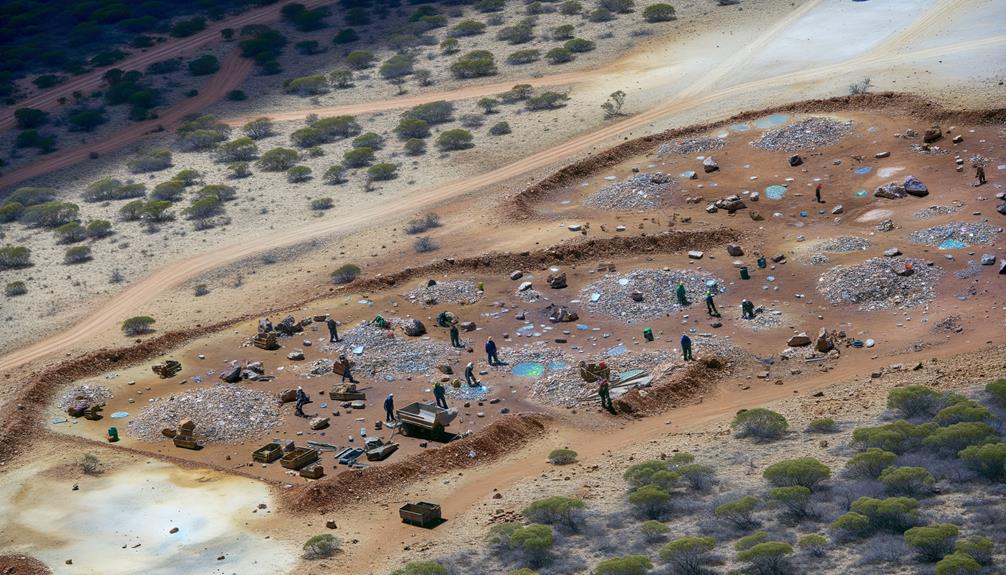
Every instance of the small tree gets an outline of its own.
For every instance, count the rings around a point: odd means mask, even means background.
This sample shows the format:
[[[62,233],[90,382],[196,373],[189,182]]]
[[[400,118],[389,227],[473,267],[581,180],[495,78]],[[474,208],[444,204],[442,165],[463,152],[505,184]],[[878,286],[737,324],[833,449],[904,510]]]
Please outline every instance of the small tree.
[[[823,557],[829,542],[827,538],[818,534],[808,534],[800,537],[798,543],[799,548],[809,555],[818,558]]]
[[[55,229],[55,233],[57,237],[58,242],[66,244],[80,242],[87,238],[87,231],[79,222],[70,222]]]
[[[798,485],[812,489],[819,483],[830,477],[830,468],[814,458],[808,457],[802,457],[778,462],[766,468],[762,475],[772,484],[781,487]]]
[[[403,143],[403,148],[406,153],[411,156],[416,156],[424,154],[426,151],[426,144],[422,139],[414,138],[410,138]]]
[[[334,282],[338,284],[342,284],[349,283],[356,279],[361,274],[361,268],[354,264],[345,264],[330,274]]]
[[[346,151],[343,156],[343,165],[353,168],[363,167],[369,165],[374,159],[374,152],[371,148],[365,147],[357,147]]]
[[[943,403],[943,395],[935,390],[919,385],[911,385],[892,389],[888,394],[887,407],[901,412],[904,417],[909,418],[925,415],[932,416],[939,410]]]
[[[258,148],[252,138],[245,136],[222,144],[218,146],[214,153],[216,161],[221,162],[227,162],[250,161],[255,159],[258,155]]]
[[[951,552],[958,534],[958,528],[950,524],[914,527],[904,532],[905,541],[917,550],[921,559],[932,562],[936,562]]]
[[[522,514],[532,522],[553,525],[561,525],[573,530],[577,528],[578,524],[582,518],[582,511],[586,506],[582,500],[573,498],[558,496],[554,496],[534,501],[523,510]]]
[[[810,502],[812,492],[809,488],[799,485],[784,487],[778,487],[772,490],[772,497],[777,501],[784,506],[788,513],[794,517],[801,518],[811,515]]]
[[[497,136],[505,135],[511,133],[511,129],[509,123],[505,121],[502,121],[497,123],[490,127],[489,131],[490,135]]]
[[[677,575],[701,575],[706,572],[706,565],[711,562],[710,554],[716,545],[716,540],[711,537],[702,537],[686,536],[674,540],[663,546],[659,552],[660,559],[670,567],[671,572]]]
[[[367,170],[368,181],[384,181],[393,179],[397,177],[397,173],[398,165],[392,163],[383,162],[372,165]]]
[[[488,97],[483,97],[476,102],[477,106],[481,108],[485,114],[492,114],[496,112],[498,107],[501,103],[496,98]]]
[[[522,552],[532,566],[543,565],[548,559],[549,553],[554,543],[554,536],[550,526],[532,523],[526,526],[516,528],[510,538],[511,545]]]
[[[456,53],[460,51],[460,44],[457,39],[452,37],[448,37],[441,42],[439,46],[442,54],[447,55],[451,55]]]
[[[460,79],[474,78],[495,75],[497,71],[493,54],[487,50],[476,50],[465,54],[449,67],[454,76]]]
[[[640,526],[640,532],[646,541],[651,543],[662,540],[670,530],[670,528],[662,522],[654,520],[645,520]]]
[[[569,99],[567,94],[550,91],[546,91],[538,95],[528,98],[525,102],[525,108],[530,111],[550,110],[564,107]]]
[[[790,570],[787,565],[787,556],[793,553],[792,547],[787,543],[770,541],[756,545],[750,549],[737,553],[737,560],[749,564],[752,570],[760,575],[772,575],[786,573]]]
[[[340,550],[340,541],[333,534],[320,534],[314,536],[307,540],[303,546],[303,557],[309,560],[320,559],[330,557]]]
[[[750,437],[760,440],[773,440],[781,438],[786,432],[788,428],[788,423],[782,415],[764,408],[756,408],[739,412],[733,420],[732,425],[736,437]]]
[[[112,234],[112,224],[108,220],[93,220],[88,223],[85,230],[87,237],[93,239],[100,239],[108,236]]]
[[[406,117],[401,119],[395,130],[401,138],[405,139],[414,138],[424,138],[430,135],[429,125],[426,121],[419,119]]]
[[[664,3],[657,3],[646,7],[643,11],[643,17],[647,22],[652,23],[671,21],[675,19],[675,10],[672,5]]]
[[[557,47],[548,51],[545,56],[551,64],[556,65],[569,62],[574,59],[574,55],[572,51],[565,47]]]
[[[155,319],[148,316],[135,316],[125,320],[122,325],[122,330],[126,336],[135,336],[150,333],[152,330],[151,326],[155,323]]]
[[[473,146],[473,135],[467,130],[458,128],[444,131],[437,138],[436,143],[439,148],[444,151],[449,151],[465,149]]]
[[[645,555],[630,555],[603,560],[593,568],[593,575],[643,575],[653,568],[652,562]]]
[[[347,89],[353,87],[353,70],[341,69],[332,72],[329,76],[329,80],[332,86],[338,89]]]
[[[753,513],[760,501],[755,497],[749,495],[720,505],[714,508],[714,514],[716,517],[726,521],[741,529],[748,528],[756,524],[753,517]]]
[[[372,52],[365,50],[354,50],[347,55],[345,59],[346,65],[355,70],[362,70],[371,67],[376,59]]]
[[[286,148],[274,148],[264,153],[256,163],[256,166],[263,171],[284,171],[294,166],[299,159],[299,155],[295,150]]]
[[[242,179],[251,175],[250,163],[244,161],[230,163],[227,168],[231,173],[231,177],[235,179]]]
[[[623,91],[619,90],[618,91],[611,93],[608,100],[600,106],[605,112],[605,119],[611,119],[622,115],[621,111],[624,104],[626,94]]]

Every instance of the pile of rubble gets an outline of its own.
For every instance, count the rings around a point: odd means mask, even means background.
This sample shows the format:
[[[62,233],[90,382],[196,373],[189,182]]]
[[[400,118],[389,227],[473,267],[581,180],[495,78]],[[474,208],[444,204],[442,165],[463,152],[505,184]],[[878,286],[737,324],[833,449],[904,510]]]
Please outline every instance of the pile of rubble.
[[[429,280],[426,285],[409,291],[407,297],[425,306],[432,306],[446,304],[472,304],[482,299],[483,293],[474,282],[462,280],[453,280],[441,281]]]
[[[657,318],[683,309],[677,302],[675,291],[679,283],[684,283],[688,300],[697,312],[704,313],[703,300],[709,288],[707,282],[713,282],[718,286],[723,284],[722,280],[709,273],[689,270],[664,270],[644,269],[635,271],[621,277],[611,276],[599,280],[587,286],[581,293],[581,299],[586,302],[592,312],[599,312],[614,317],[623,319],[630,323],[637,321]]]
[[[660,172],[635,174],[623,181],[606,186],[591,195],[584,200],[584,206],[602,209],[629,210],[653,209],[663,206],[669,201],[668,192],[673,188],[674,180],[670,175]]]
[[[795,151],[833,145],[854,130],[852,122],[839,122],[825,117],[814,117],[806,120],[764,133],[761,138],[751,143],[756,147],[767,150],[778,151]]]
[[[924,220],[944,215],[948,215],[956,213],[959,211],[959,207],[955,206],[947,206],[933,205],[918,211],[913,214],[913,218]]]
[[[99,405],[105,403],[114,396],[112,392],[109,388],[97,385],[80,384],[69,388],[62,393],[58,398],[56,404],[60,411],[65,412],[69,408],[77,403],[79,398],[83,398],[89,405]]]
[[[684,139],[662,144],[658,147],[657,154],[658,159],[663,158],[671,154],[685,154],[702,153],[723,148],[726,144],[726,138],[710,137],[693,138]]]
[[[943,242],[949,240],[956,240],[968,245],[979,244],[991,244],[995,242],[997,234],[1002,233],[1002,228],[983,222],[953,222],[916,231],[910,234],[909,238],[914,243],[938,246]]]
[[[341,342],[324,344],[322,351],[336,355],[345,355],[355,362],[357,372],[371,374],[407,374],[426,373],[447,362],[453,355],[453,350],[448,344],[435,341],[427,338],[417,339],[410,338],[394,327],[407,324],[405,320],[389,319],[387,329],[382,329],[372,322],[365,322],[341,334]]]
[[[183,393],[155,399],[129,422],[127,430],[130,434],[142,440],[151,442],[163,439],[162,430],[176,427],[185,418],[195,423],[200,439],[210,442],[238,442],[264,435],[274,429],[280,422],[279,403],[275,395],[262,391],[250,389],[242,385],[225,383],[206,388],[194,389]]]
[[[818,244],[818,247],[821,251],[831,253],[846,253],[866,250],[871,246],[871,242],[864,238],[856,236],[839,236],[824,241]]]
[[[909,175],[904,179],[903,183],[890,182],[880,186],[875,189],[874,196],[887,199],[900,199],[910,195],[917,197],[924,197],[928,195],[928,187],[915,176]]]
[[[858,303],[861,310],[878,310],[896,308],[906,309],[929,303],[935,296],[935,286],[944,272],[940,267],[928,264],[924,260],[902,257],[870,258],[861,264],[834,267],[823,274],[818,281],[818,290],[832,303]]]
[[[776,310],[766,310],[760,307],[756,307],[754,319],[740,320],[738,325],[755,330],[768,330],[778,328],[784,325],[783,312]]]

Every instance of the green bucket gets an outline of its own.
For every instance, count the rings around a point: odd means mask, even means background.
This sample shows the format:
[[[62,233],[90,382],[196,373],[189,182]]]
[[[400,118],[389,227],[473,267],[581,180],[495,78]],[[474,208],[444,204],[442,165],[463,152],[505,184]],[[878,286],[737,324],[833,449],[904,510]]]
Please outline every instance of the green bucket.
[[[654,341],[654,338],[652,328],[644,328],[643,330],[643,334],[644,338],[648,341]]]

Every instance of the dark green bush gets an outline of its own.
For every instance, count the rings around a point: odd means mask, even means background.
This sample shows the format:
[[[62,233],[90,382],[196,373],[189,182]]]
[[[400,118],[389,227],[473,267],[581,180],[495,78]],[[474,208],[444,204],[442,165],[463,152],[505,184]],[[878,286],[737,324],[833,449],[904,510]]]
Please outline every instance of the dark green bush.
[[[334,282],[338,284],[343,284],[351,282],[359,276],[361,272],[361,268],[354,264],[345,264],[330,274]]]
[[[360,127],[353,116],[345,115],[319,119],[310,126],[321,131],[326,137],[334,139],[354,136],[361,131]]]
[[[929,471],[920,467],[906,467],[890,466],[883,470],[879,476],[880,480],[891,493],[915,497],[930,492],[936,480]]]
[[[312,171],[310,167],[301,165],[295,165],[287,170],[287,181],[290,183],[299,183],[307,181],[311,178]]]
[[[734,549],[737,551],[744,551],[769,540],[769,536],[767,532],[760,530],[742,537],[734,543]]]
[[[112,234],[112,224],[108,220],[93,220],[88,223],[86,227],[86,233],[89,238],[94,239],[98,239],[106,237]]]
[[[264,153],[256,163],[256,166],[263,171],[284,171],[294,166],[299,158],[299,154],[294,150],[286,148],[274,148]]]
[[[551,451],[548,456],[548,461],[554,465],[568,465],[576,462],[577,452],[570,449],[560,448]]]
[[[573,53],[582,53],[594,50],[596,46],[594,42],[580,38],[574,38],[567,41],[563,44],[563,47]]]
[[[668,564],[672,573],[683,575],[700,575],[706,572],[706,565],[712,561],[710,554],[716,545],[716,540],[711,537],[704,537],[686,536],[674,540],[661,547],[659,554],[661,560]]]
[[[646,517],[656,518],[663,514],[670,502],[670,496],[667,491],[656,485],[645,485],[634,491],[629,496],[629,503]]]
[[[988,480],[1001,482],[1006,481],[1006,444],[1000,443],[990,444],[972,445],[958,452],[960,459],[969,467]]]
[[[901,412],[904,417],[909,418],[920,416],[932,416],[943,406],[943,394],[930,388],[918,385],[912,385],[892,389],[888,394],[887,407]]]
[[[510,542],[513,547],[522,551],[530,564],[537,566],[547,562],[549,553],[554,543],[554,536],[551,528],[547,525],[533,524],[516,528],[510,537]]]
[[[916,550],[922,560],[933,562],[938,561],[951,552],[959,532],[958,528],[954,525],[948,524],[914,527],[904,532],[904,540]]]
[[[851,539],[863,537],[869,534],[871,530],[870,520],[866,515],[855,512],[848,512],[838,517],[830,524],[830,528],[842,539]]]
[[[393,179],[397,177],[397,173],[398,165],[396,164],[385,162],[381,162],[370,166],[367,170],[367,174],[368,180],[375,181],[384,181]]]
[[[663,539],[666,534],[670,531],[670,528],[662,522],[650,519],[645,521],[640,525],[639,529],[645,540],[651,543]]]
[[[394,571],[389,575],[448,575],[448,570],[443,566],[435,561],[427,560],[408,562],[401,568]]]
[[[872,447],[858,454],[849,459],[846,465],[847,474],[853,477],[870,478],[878,478],[884,469],[894,464],[897,458],[897,454],[877,448]]]
[[[920,447],[924,439],[936,430],[939,426],[934,423],[915,425],[903,420],[899,420],[888,424],[872,427],[866,427],[858,428],[853,431],[853,442],[865,448],[874,447],[899,454]]]
[[[978,422],[989,423],[994,422],[996,418],[989,409],[973,401],[962,401],[942,409],[934,416],[933,421],[942,426],[946,426],[964,422]]]
[[[374,152],[371,148],[363,147],[358,147],[345,151],[343,157],[343,163],[346,167],[355,168],[367,166],[374,160]]]
[[[969,556],[981,565],[991,565],[995,549],[995,543],[990,539],[980,535],[973,535],[965,538],[958,539],[954,546],[954,552]]]
[[[307,540],[303,546],[303,557],[308,560],[321,559],[330,557],[340,550],[340,540],[333,535],[325,533],[313,536]]]
[[[1002,407],[1006,407],[1006,378],[1000,378],[986,385],[985,390],[989,395],[994,403]]]
[[[778,462],[766,468],[763,473],[763,477],[775,486],[781,487],[797,485],[812,489],[819,483],[829,478],[831,474],[830,468],[814,458],[808,457],[802,457]]]
[[[835,421],[831,418],[820,418],[812,421],[808,426],[807,431],[811,433],[834,433],[838,431],[838,427]]]
[[[214,56],[210,54],[206,54],[188,62],[188,71],[194,76],[210,75],[216,73],[220,67],[219,60]]]
[[[965,554],[959,553],[953,553],[945,557],[936,563],[935,575],[979,575],[982,571],[982,566],[972,558]]]
[[[747,550],[738,553],[736,559],[741,562],[748,563],[754,572],[767,575],[788,573],[787,556],[793,553],[792,547],[787,543],[771,541],[769,542],[761,543]]]
[[[532,522],[550,525],[561,525],[575,530],[582,519],[582,511],[586,506],[583,500],[560,496],[553,496],[534,501],[523,510],[522,514]]]
[[[20,214],[19,221],[28,227],[37,227],[54,228],[78,219],[79,206],[68,202],[52,201],[25,207]]]
[[[473,146],[473,137],[470,131],[460,128],[442,131],[435,141],[437,145],[441,150],[448,151],[459,150],[469,148]]]
[[[551,64],[556,65],[569,62],[574,59],[574,55],[572,51],[565,47],[557,47],[548,51],[545,55],[546,58]]]
[[[724,503],[714,508],[714,515],[718,518],[727,521],[740,528],[746,528],[756,524],[753,517],[754,510],[758,506],[759,502],[758,498],[749,495],[740,498],[736,500]]]
[[[774,488],[772,492],[772,497],[782,505],[790,515],[800,518],[811,515],[810,502],[812,492],[809,488],[799,485],[780,487]]]
[[[27,286],[24,281],[14,281],[6,284],[4,290],[4,295],[9,298],[16,297],[22,295],[27,294],[28,290]]]
[[[808,534],[800,537],[798,543],[799,548],[808,554],[814,557],[823,557],[826,553],[829,542],[827,538],[818,534]]]
[[[593,575],[643,575],[653,568],[652,562],[644,555],[628,555],[604,560],[597,564],[593,570]]]
[[[985,423],[977,422],[962,422],[937,429],[923,440],[923,445],[947,452],[956,453],[969,446],[995,442],[997,437],[993,429]]]
[[[463,55],[449,67],[455,77],[462,79],[481,77],[495,75],[497,71],[493,54],[487,50],[474,50]]]
[[[885,499],[879,499],[867,497],[861,497],[851,504],[851,511],[864,515],[868,518],[872,529],[899,533],[916,524],[918,517],[918,501],[910,497],[889,497]]]
[[[66,244],[79,242],[84,240],[87,236],[86,228],[77,222],[71,222],[55,228],[55,232],[58,242]]]
[[[675,10],[672,5],[664,3],[657,3],[646,7],[643,11],[643,16],[646,21],[652,23],[670,21],[675,19]]]
[[[756,408],[742,411],[736,415],[731,425],[734,430],[736,437],[750,437],[760,440],[773,440],[781,438],[786,432],[788,428],[788,423],[782,415],[764,408]]]

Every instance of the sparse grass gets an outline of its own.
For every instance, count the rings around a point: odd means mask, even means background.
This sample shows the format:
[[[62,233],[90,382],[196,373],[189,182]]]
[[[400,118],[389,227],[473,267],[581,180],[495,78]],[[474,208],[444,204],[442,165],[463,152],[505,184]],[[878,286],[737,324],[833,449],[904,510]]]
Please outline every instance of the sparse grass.
[[[303,546],[303,558],[310,560],[322,559],[330,557],[339,551],[341,547],[341,543],[338,538],[331,534],[320,534],[314,536],[307,540]]]

